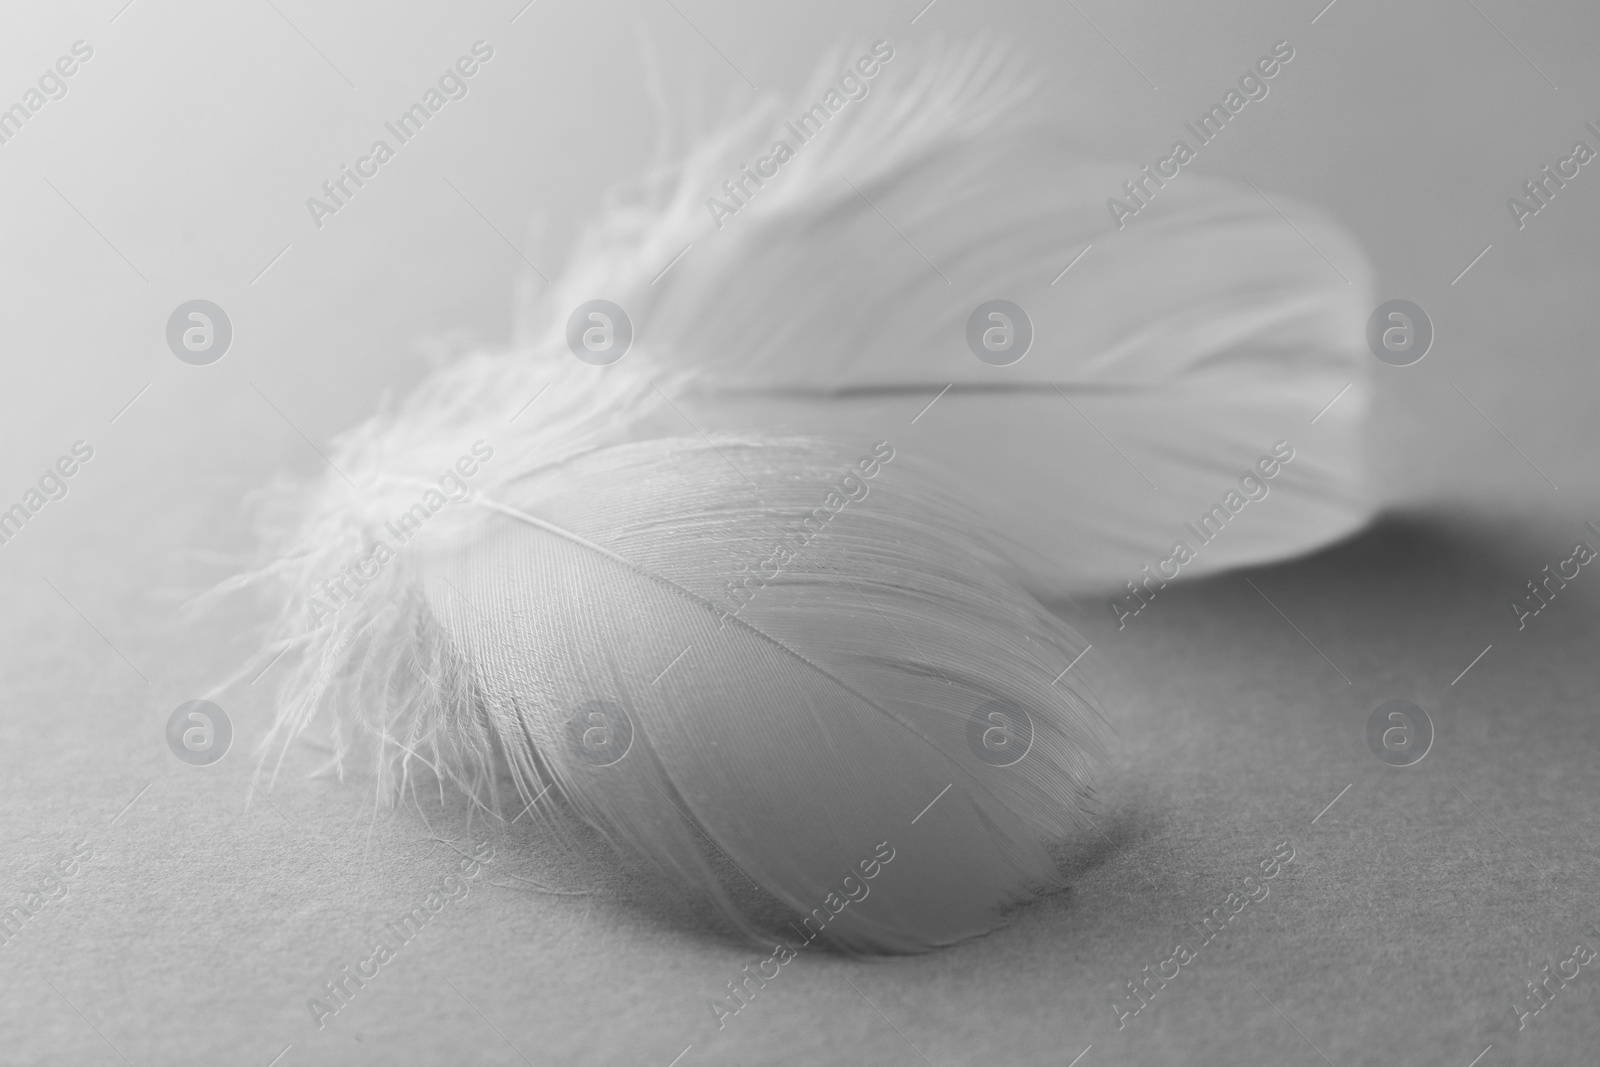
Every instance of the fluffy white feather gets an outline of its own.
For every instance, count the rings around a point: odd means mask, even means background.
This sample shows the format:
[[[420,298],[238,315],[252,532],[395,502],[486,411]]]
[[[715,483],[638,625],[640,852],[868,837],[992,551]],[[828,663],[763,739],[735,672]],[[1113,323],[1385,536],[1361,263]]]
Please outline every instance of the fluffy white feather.
[[[732,161],[769,142],[777,105],[761,105],[606,213],[551,291],[525,309],[522,344],[445,368],[402,404],[335,442],[337,470],[268,519],[275,562],[239,584],[271,585],[283,604],[279,644],[297,649],[268,751],[279,753],[318,718],[333,734],[335,766],[370,776],[383,799],[438,778],[507,816],[525,806],[557,826],[579,819],[708,898],[751,931],[749,886],[808,915],[883,841],[897,854],[865,899],[828,921],[833,943],[862,951],[918,951],[990,929],[1007,903],[1055,878],[1046,850],[1075,824],[1100,729],[1065,669],[1083,645],[1016,581],[1050,592],[1110,585],[1168,540],[1186,499],[1281,435],[1280,419],[1358,382],[1304,481],[1279,487],[1280,514],[1206,560],[1212,567],[1303,550],[1362,520],[1355,432],[1365,389],[1350,344],[1356,300],[1267,208],[1223,183],[1188,174],[1163,213],[1141,220],[1055,294],[1048,281],[1086,241],[1104,233],[1102,199],[1120,169],[1090,165],[1016,120],[1025,93],[996,52],[977,48],[886,71],[846,116],[803,148],[762,197],[716,232],[703,205]],[[969,305],[1000,294],[1036,308],[1037,352],[1012,368],[988,368],[961,347]],[[612,367],[587,367],[565,351],[564,323],[573,306],[599,296],[621,303],[635,320],[635,351]],[[1135,494],[1070,411],[1075,398],[1141,467],[1169,487],[1162,501]],[[1350,266],[1359,260],[1335,229],[1301,226]],[[945,383],[955,383],[935,419],[909,420]],[[688,243],[694,249],[657,284],[651,280]]]
[[[706,201],[727,198],[721,183],[789,134],[783,122],[821,98],[854,53],[841,56],[796,101],[769,101],[704,144],[658,186],[656,198],[613,211],[586,235],[577,266],[524,315],[533,338],[558,330],[568,309],[601,293],[627,309],[647,344],[635,364],[686,378],[680,408],[701,429],[794,431],[850,443],[893,426],[1016,545],[1027,584],[1047,596],[1113,588],[1171,549],[1175,536],[1277,440],[1289,439],[1300,455],[1273,486],[1274,497],[1184,570],[1187,577],[1303,553],[1348,535],[1375,512],[1362,448],[1372,362],[1363,337],[1372,302],[1366,257],[1339,225],[1288,198],[1185,168],[1119,231],[1106,205],[1139,168],[1092,158],[1041,116],[1004,53],[981,48],[933,51],[920,59],[906,47],[880,71],[867,96],[842,110],[718,229]],[[993,367],[975,358],[964,341],[968,314],[993,297],[1021,304],[1036,328],[1032,351],[1014,366]],[[934,410],[908,425],[948,385]],[[1314,427],[1310,420],[1347,386]]]
[[[803,441],[675,438],[600,450],[506,488],[489,523],[420,564],[430,619],[471,680],[472,696],[438,709],[483,765],[493,745],[505,745],[525,794],[551,783],[582,818],[696,886],[717,887],[702,841],[760,887],[803,915],[824,902],[880,841],[897,850],[894,870],[827,926],[834,943],[860,949],[914,951],[984,931],[1019,889],[1053,880],[1045,847],[1072,828],[1097,738],[1087,705],[1054,682],[1082,645],[1019,588],[995,575],[985,544],[939,495],[900,468]],[[985,761],[969,735],[997,700],[1026,709],[1031,727],[1011,723],[1027,754],[1007,767]],[[948,785],[950,793],[913,829],[910,821]]]
[[[833,943],[858,950],[917,951],[984,931],[1020,892],[1054,878],[1045,847],[1072,828],[1099,736],[1093,711],[1059,676],[1083,648],[1064,626],[1002,573],[976,522],[884,443],[857,456],[808,440],[667,438],[596,448],[563,447],[571,432],[553,429],[549,458],[509,466],[472,500],[446,505],[380,565],[371,545],[395,541],[387,527],[424,488],[408,482],[370,514],[351,542],[368,560],[338,584],[315,581],[307,562],[335,563],[325,551],[297,560],[304,584],[291,625],[321,624],[304,638],[276,740],[287,742],[319,713],[333,718],[339,763],[372,772],[384,796],[437,774],[507,814],[536,799],[534,819],[579,818],[726,908],[737,923],[753,901],[714,861],[719,855],[765,892],[803,915],[841,893],[840,881],[885,840],[898,852],[893,874],[828,925]],[[998,724],[1003,732],[988,750],[1021,744],[1021,758],[1003,767],[983,757],[982,733]],[[940,805],[913,830],[910,820],[949,785]],[[1025,709],[1024,720],[988,719],[993,707]]]

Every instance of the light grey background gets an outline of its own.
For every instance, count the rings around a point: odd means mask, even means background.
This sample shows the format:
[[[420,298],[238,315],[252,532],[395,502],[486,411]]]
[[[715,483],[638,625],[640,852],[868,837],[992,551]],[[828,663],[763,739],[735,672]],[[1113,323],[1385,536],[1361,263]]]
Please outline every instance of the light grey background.
[[[0,154],[0,292],[7,341],[0,404],[0,499],[9,504],[80,437],[96,456],[0,555],[4,640],[0,657],[0,904],[10,904],[81,835],[99,850],[66,900],[48,906],[0,956],[5,1052],[17,1062],[270,1062],[403,1062],[640,1062],[749,1062],[923,1062],[1030,1062],[1106,1062],[1461,1063],[1566,1063],[1599,1037],[1588,972],[1520,1037],[1507,1027],[1509,1001],[1545,954],[1568,952],[1592,912],[1595,593],[1581,585],[1520,635],[1503,602],[1600,516],[1593,323],[1600,174],[1589,167],[1519,233],[1504,201],[1600,121],[1600,12],[1579,4],[1446,3],[976,4],[895,5],[722,3],[343,5],[111,2],[7,9],[0,24],[0,103],[9,103],[78,38],[95,56]],[[871,966],[815,958],[716,1036],[703,1003],[753,955],[615,902],[479,886],[320,1035],[303,1007],[331,954],[353,959],[376,918],[412,905],[452,857],[409,816],[376,818],[358,789],[298,777],[246,808],[250,751],[272,712],[267,682],[228,691],[238,750],[213,769],[183,766],[164,748],[165,717],[253,654],[245,619],[185,620],[177,605],[253,544],[240,500],[279,471],[318,472],[315,448],[468,342],[507,340],[530,263],[550,275],[609,183],[634,175],[655,146],[658,108],[694,131],[766,89],[788,97],[827,51],[886,36],[906,51],[984,31],[1018,42],[1045,73],[1062,122],[1102,157],[1151,160],[1275,40],[1291,40],[1297,59],[1197,166],[1328,208],[1358,236],[1376,264],[1379,298],[1407,297],[1430,311],[1438,336],[1414,368],[1380,367],[1372,453],[1385,498],[1414,516],[1329,555],[1251,577],[1308,636],[1303,641],[1236,576],[1176,592],[1131,641],[1091,610],[1061,605],[1086,634],[1122,746],[1101,794],[1112,844],[1074,843],[1074,891],[1021,915],[1015,928],[944,954]],[[1214,905],[1267,845],[1287,837],[1300,853],[1270,898],[1121,1036],[1106,1004],[1118,984],[1164,954],[1179,922]],[[457,100],[320,231],[303,202],[479,37],[497,53]],[[1414,769],[1385,768],[1361,746],[1366,713],[1396,695],[1435,712],[1437,750]],[[234,348],[210,368],[180,364],[162,340],[171,308],[199,296],[229,310]],[[564,885],[533,842],[497,838],[504,870]],[[446,814],[435,829],[459,846],[480,836]],[[652,106],[643,56],[659,62],[662,102]],[[1495,648],[1454,687],[1449,680],[1487,644]],[[1352,790],[1313,827],[1311,817],[1348,782]]]

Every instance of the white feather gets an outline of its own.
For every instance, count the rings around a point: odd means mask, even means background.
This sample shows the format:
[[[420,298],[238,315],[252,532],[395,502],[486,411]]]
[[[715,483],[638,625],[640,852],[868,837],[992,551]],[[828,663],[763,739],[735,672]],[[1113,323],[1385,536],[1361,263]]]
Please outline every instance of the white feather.
[[[789,135],[782,122],[821,97],[851,54],[829,64],[798,101],[766,103],[694,152],[653,202],[612,211],[582,242],[579,266],[525,316],[536,337],[559,329],[566,310],[601,293],[625,308],[648,345],[635,364],[684,377],[681,411],[701,429],[794,431],[850,442],[895,428],[1018,547],[1028,585],[1047,596],[1113,588],[1171,550],[1174,538],[1280,438],[1291,441],[1299,457],[1273,485],[1273,497],[1184,570],[1187,578],[1303,553],[1350,534],[1375,512],[1362,446],[1373,360],[1363,341],[1371,299],[1366,257],[1337,223],[1286,198],[1184,168],[1120,231],[1106,206],[1140,170],[1135,164],[1095,161],[1038,115],[1003,52],[982,48],[933,51],[924,63],[904,52],[884,67],[868,95],[847,107],[716,229],[706,205],[730,175]],[[1037,339],[1023,361],[1001,368],[979,361],[964,342],[968,314],[993,297],[1017,302],[1032,318]],[[948,385],[933,411],[909,422]]]
[[[551,291],[525,309],[522,344],[445,368],[405,402],[336,442],[333,474],[268,520],[276,562],[235,584],[272,585],[283,604],[279,644],[298,648],[269,750],[279,753],[319,717],[331,730],[337,767],[370,775],[381,798],[437,777],[505,815],[526,805],[557,826],[579,819],[719,905],[747,932],[760,905],[744,886],[808,915],[883,841],[897,854],[869,894],[828,921],[827,937],[846,949],[914,952],[988,930],[1008,903],[1056,877],[1046,849],[1075,825],[1101,727],[1068,673],[1083,644],[1017,584],[1051,592],[1112,585],[1166,546],[1184,510],[1281,436],[1285,413],[1308,417],[1348,379],[1357,383],[1310,459],[1277,487],[1277,511],[1207,558],[1207,568],[1301,551],[1363,520],[1356,435],[1366,387],[1352,350],[1361,286],[1338,283],[1272,210],[1223,183],[1192,174],[1059,291],[1048,282],[1086,241],[1103,237],[1102,200],[1125,169],[1093,165],[1015,120],[1025,94],[993,50],[976,48],[890,69],[720,232],[710,228],[703,201],[750,146],[767,147],[778,106],[763,104],[607,211]],[[970,305],[999,294],[1036,309],[1037,352],[1009,369],[980,364],[960,342]],[[587,367],[565,352],[564,323],[573,306],[599,296],[621,303],[635,321],[635,351],[612,367]],[[1168,496],[1138,494],[1063,400],[1075,401]],[[1016,738],[1016,712],[990,720],[993,708],[1024,709],[1025,756],[1002,767],[981,739],[992,721]],[[1302,230],[1355,272],[1360,258],[1334,228],[1302,218]],[[421,501],[420,531],[376,564],[375,545],[396,542],[392,524]],[[471,468],[472,499],[447,503],[443,476]],[[898,455],[867,478],[860,459],[882,438]],[[849,469],[866,495],[845,505],[829,496]],[[820,506],[830,515],[821,534],[799,538],[795,526]],[[937,418],[910,419],[947,382]],[[777,566],[775,546],[804,542]],[[749,596],[728,588],[760,573]]]
[[[493,521],[421,563],[430,616],[472,680],[473,700],[440,708],[485,764],[491,744],[504,744],[526,794],[552,782],[583,819],[692,884],[717,890],[719,883],[703,855],[702,838],[757,885],[803,915],[820,905],[881,841],[898,851],[894,872],[828,925],[831,940],[852,948],[909,952],[984,931],[1021,889],[1053,880],[1045,847],[1072,827],[1096,742],[1095,722],[1084,703],[1053,682],[1082,645],[1019,588],[995,576],[986,547],[935,493],[892,464],[848,483],[866,497],[803,524],[860,458],[802,441],[678,439],[601,450],[507,488]],[[997,699],[1027,708],[1033,726],[1027,756],[1011,766],[992,766],[968,743],[971,724]],[[759,570],[773,575],[735,599],[729,580]],[[920,809],[953,782],[953,788],[916,832],[910,826]],[[601,767],[582,757],[581,733],[589,731]],[[773,550],[781,544],[796,554],[780,565]]]
[[[373,773],[384,796],[437,773],[502,812],[554,791],[535,818],[580,818],[723,906],[738,923],[753,902],[712,861],[719,854],[761,889],[803,915],[820,906],[883,840],[898,852],[894,873],[828,925],[834,944],[861,950],[915,951],[983,932],[1018,894],[1054,878],[1046,848],[1074,825],[1099,731],[1088,704],[1057,679],[1083,645],[1023,590],[1003,577],[975,521],[899,458],[885,464],[807,440],[664,438],[585,450],[526,466],[406,542],[370,583],[307,636],[276,740],[287,742],[321,711],[334,719],[340,761]],[[1026,756],[1006,767],[985,760],[972,739],[996,700],[1027,711]],[[598,728],[632,741],[594,767],[580,739],[596,707]],[[947,786],[952,788],[910,844],[912,818]],[[771,575],[732,592],[729,584],[753,573]]]

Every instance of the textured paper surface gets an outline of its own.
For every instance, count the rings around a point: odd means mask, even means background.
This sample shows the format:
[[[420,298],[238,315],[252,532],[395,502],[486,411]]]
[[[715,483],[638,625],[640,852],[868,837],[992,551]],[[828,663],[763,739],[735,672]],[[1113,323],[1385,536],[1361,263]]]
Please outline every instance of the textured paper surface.
[[[766,955],[698,931],[673,901],[649,899],[637,881],[605,875],[602,896],[545,896],[518,879],[570,888],[587,876],[521,837],[466,824],[457,811],[377,816],[360,787],[301,777],[314,760],[296,757],[268,799],[249,796],[249,744],[265,727],[267,696],[246,685],[228,703],[238,747],[213,768],[186,767],[170,755],[160,732],[176,677],[148,686],[47,587],[18,584],[6,621],[4,772],[4,904],[18,898],[82,837],[95,855],[0,953],[7,1063],[119,1063],[210,1063],[294,1064],[615,1063],[691,1063],[917,1063],[971,1063],[1065,1064],[1092,1043],[1081,1064],[1322,1063],[1350,1064],[1467,1063],[1492,1043],[1486,1063],[1575,1063],[1600,1035],[1587,969],[1518,1035],[1509,1005],[1543,961],[1565,957],[1591,917],[1596,822],[1595,593],[1574,587],[1519,635],[1498,591],[1514,591],[1579,524],[1555,521],[1525,536],[1440,517],[1393,524],[1314,559],[1169,590],[1121,634],[1100,605],[1061,607],[1095,645],[1081,664],[1101,689],[1120,740],[1115,764],[1101,778],[1097,836],[1061,849],[1071,889],[1020,910],[1009,929],[928,957],[859,962],[806,949],[719,1032],[706,1002]],[[373,931],[413,906],[481,839],[493,842],[496,858],[319,1031],[306,1000],[343,965],[369,955]],[[1112,1004],[1147,963],[1154,969],[1276,842],[1289,841],[1295,859],[1120,1032]],[[187,651],[132,598],[87,606],[135,664],[164,646],[197,668],[223,651],[219,628],[189,630]],[[1372,707],[1397,695],[1422,704],[1438,728],[1432,752],[1413,768],[1386,767],[1367,749],[1362,729]],[[918,798],[910,798],[896,848],[916,848]],[[1452,687],[1451,679],[1490,642],[1495,647]]]

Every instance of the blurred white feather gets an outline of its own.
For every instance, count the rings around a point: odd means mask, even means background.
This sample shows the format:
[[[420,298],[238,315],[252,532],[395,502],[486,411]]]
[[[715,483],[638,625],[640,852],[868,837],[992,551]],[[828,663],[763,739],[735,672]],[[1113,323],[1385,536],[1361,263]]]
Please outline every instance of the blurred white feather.
[[[332,719],[336,763],[373,776],[380,797],[444,779],[508,818],[532,802],[531,816],[555,827],[575,816],[720,905],[746,931],[753,900],[720,861],[799,914],[820,906],[883,840],[897,850],[894,873],[828,925],[829,940],[853,950],[916,951],[988,930],[1003,906],[1055,877],[1046,848],[1075,826],[1101,730],[1094,712],[1061,676],[1083,643],[1006,575],[978,521],[884,442],[858,456],[805,438],[663,438],[595,447],[595,413],[630,424],[649,417],[654,391],[627,378],[567,360],[520,443],[534,449],[521,463],[481,437],[474,499],[443,505],[389,560],[357,569],[372,576],[339,598],[323,579],[394,536],[388,527],[429,484],[385,473],[367,491],[328,481],[302,552],[282,559],[275,574],[291,590],[285,624],[299,648],[273,742],[286,745],[320,715]],[[427,470],[448,469],[494,400],[442,389],[416,397],[368,446],[450,409],[459,416]],[[999,767],[973,738],[997,722],[1023,740],[1024,757]],[[354,474],[362,452],[349,440],[334,461]],[[936,815],[910,823],[948,785]],[[1025,721],[989,720],[996,707]]]
[[[1221,182],[1187,174],[1160,210],[1117,236],[1060,291],[1049,287],[1061,264],[1105,228],[1103,199],[1120,169],[1090,164],[1023,123],[1026,92],[999,51],[976,46],[891,70],[723,231],[711,230],[703,200],[751,143],[764,147],[779,107],[766,102],[616,203],[590,231],[557,284],[524,309],[521,343],[444,368],[401,405],[342,436],[320,486],[286,491],[266,523],[275,562],[234,584],[271,587],[282,605],[279,645],[298,649],[269,748],[279,753],[319,717],[331,729],[336,767],[371,775],[380,797],[393,800],[425,778],[450,781],[507,818],[531,802],[538,818],[582,820],[722,906],[745,931],[753,930],[745,882],[807,914],[882,840],[896,848],[895,868],[828,926],[834,943],[859,950],[918,951],[990,929],[1006,904],[1056,877],[1045,848],[1076,825],[1099,723],[1066,669],[1083,645],[1017,583],[1048,593],[1113,585],[1168,544],[1190,497],[1201,498],[1349,381],[1356,387],[1278,487],[1278,508],[1205,559],[1210,568],[1300,552],[1349,530],[1367,515],[1359,474],[1360,284],[1347,285],[1264,203]],[[1007,369],[980,364],[961,345],[970,306],[1000,294],[1036,309],[1037,353]],[[727,590],[825,498],[830,480],[852,467],[869,493],[834,516],[734,614]],[[327,581],[393,538],[390,526],[476,444],[471,500],[425,506],[426,526],[330,604]],[[613,367],[587,367],[565,351],[570,309],[598,296],[620,303],[635,320],[635,350]],[[1023,758],[1002,767],[976,743],[993,708],[1022,709],[1030,738]],[[1149,494],[1063,402],[1073,399],[1163,491]],[[1301,229],[1354,271],[1360,257],[1334,228],[1302,216]],[[900,455],[867,484],[857,458],[880,438]],[[948,382],[937,418],[910,418]],[[938,794],[936,813],[910,822]]]
[[[567,310],[600,294],[626,308],[647,345],[636,364],[685,378],[675,402],[702,429],[794,431],[851,443],[893,428],[1015,544],[1026,583],[1045,597],[1114,588],[1171,549],[1175,536],[1278,439],[1290,439],[1299,456],[1273,485],[1274,497],[1183,570],[1186,578],[1297,555],[1338,540],[1366,523],[1375,511],[1363,449],[1372,359],[1363,338],[1372,295],[1366,258],[1344,230],[1316,210],[1184,167],[1123,230],[1113,230],[1107,204],[1138,166],[1097,160],[1051,125],[1005,50],[933,47],[921,62],[905,49],[880,72],[866,97],[849,105],[716,229],[705,200],[786,131],[782,122],[821,97],[847,63],[842,55],[795,101],[767,101],[705,142],[643,198],[609,212],[582,240],[573,268],[523,313],[529,338],[559,329]],[[1017,302],[1034,320],[1033,350],[1017,364],[999,368],[977,360],[964,342],[968,314],[993,297]]]

